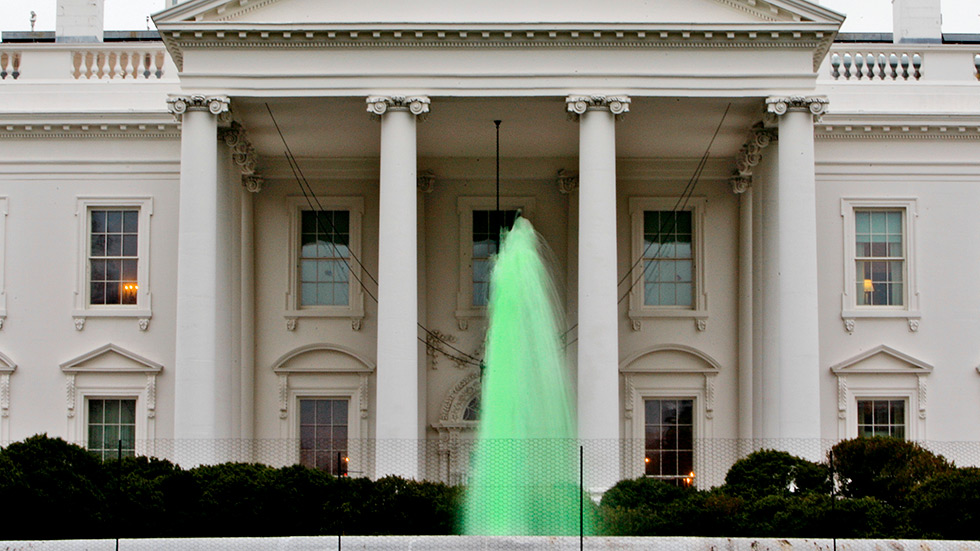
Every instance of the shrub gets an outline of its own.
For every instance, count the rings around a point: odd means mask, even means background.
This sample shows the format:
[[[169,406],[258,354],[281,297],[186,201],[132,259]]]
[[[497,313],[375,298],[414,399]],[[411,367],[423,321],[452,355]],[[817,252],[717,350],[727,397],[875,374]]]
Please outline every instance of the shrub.
[[[733,464],[726,476],[724,489],[727,493],[747,499],[756,499],[766,496],[788,496],[794,492],[800,494],[814,493],[830,494],[829,470],[826,465],[814,463],[782,451],[768,450],[760,450],[752,453]]]
[[[834,446],[829,453],[830,464],[838,479],[842,495],[853,498],[872,497],[895,506],[904,505],[913,489],[932,476],[949,471],[953,468],[942,456],[938,456],[915,443],[893,438],[876,437],[872,438],[859,438],[843,441]]]
[[[45,435],[37,435],[18,443],[14,443],[0,451],[0,469],[4,474],[0,475],[0,502],[5,504],[4,537],[10,539],[28,539],[41,536],[46,539],[91,538],[104,536],[103,524],[105,520],[106,492],[109,480],[101,462],[92,454],[59,438],[50,438]],[[44,523],[43,532],[37,532],[37,519],[51,518],[52,511],[60,511],[57,522]]]
[[[920,533],[921,537],[963,540],[980,540],[980,468],[961,468],[937,474],[914,489],[911,494],[911,506],[913,522]]]

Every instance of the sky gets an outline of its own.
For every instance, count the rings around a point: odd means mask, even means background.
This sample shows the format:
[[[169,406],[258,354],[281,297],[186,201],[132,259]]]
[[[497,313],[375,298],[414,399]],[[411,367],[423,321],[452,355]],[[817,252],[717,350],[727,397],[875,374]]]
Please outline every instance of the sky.
[[[820,5],[849,15],[842,28],[842,32],[890,32],[892,27],[891,0],[821,0]],[[30,31],[30,11],[37,12],[36,31],[54,30],[56,0],[0,0],[0,31]],[[166,0],[105,0],[106,30],[143,30],[147,28],[147,15],[164,10]],[[943,33],[980,33],[980,0],[942,0],[943,18]]]

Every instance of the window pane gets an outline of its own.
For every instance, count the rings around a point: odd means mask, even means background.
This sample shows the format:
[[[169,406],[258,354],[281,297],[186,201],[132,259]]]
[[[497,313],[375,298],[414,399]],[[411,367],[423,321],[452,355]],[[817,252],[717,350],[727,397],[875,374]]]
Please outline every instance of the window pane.
[[[681,424],[693,424],[693,400],[679,400],[679,415],[678,422]]]
[[[300,422],[303,424],[312,424],[315,420],[315,401],[311,400],[300,400]]]
[[[131,260],[127,259],[122,261],[122,279],[125,281],[136,282],[138,275],[137,269],[138,261],[134,259]]]
[[[114,282],[106,284],[105,291],[105,304],[119,304],[120,302],[119,283]]]
[[[138,249],[138,240],[136,234],[127,234],[123,235],[122,254],[124,256],[137,256],[138,254],[137,247]]]
[[[104,400],[89,400],[89,423],[98,423],[100,424],[104,422]]]
[[[122,236],[118,234],[106,234],[106,256],[120,256],[122,251]]]
[[[856,231],[858,234],[865,233],[865,234],[870,232],[870,213],[866,211],[858,211],[855,213]]]
[[[88,432],[88,447],[92,450],[104,449],[104,428],[100,425],[92,425],[90,424]]]
[[[871,229],[872,233],[876,234],[880,234],[885,233],[886,229],[886,213],[879,211],[871,211]]]
[[[90,254],[94,257],[100,257],[106,255],[106,240],[104,234],[100,234],[96,235],[94,233],[91,237],[91,250]]]
[[[347,420],[348,402],[345,400],[332,400],[332,421],[334,425],[347,425]]]
[[[904,425],[905,421],[905,415],[904,411],[905,407],[905,401],[891,401],[891,416],[890,423],[898,425]]]
[[[105,400],[105,412],[104,417],[106,423],[113,423],[118,424],[120,421],[120,402],[117,400]]]
[[[127,424],[135,424],[135,400],[122,400],[120,403],[120,422]]]
[[[123,231],[126,233],[138,233],[138,219],[139,215],[138,211],[125,211],[124,214]]]
[[[331,401],[327,400],[316,400],[316,422],[318,425],[329,424],[331,423]]]
[[[107,211],[106,216],[106,231],[109,232],[118,233],[122,232],[122,211]]]
[[[651,400],[647,400],[645,403],[645,421],[647,425],[659,425],[661,422],[659,401]]]
[[[104,441],[105,443],[105,448],[112,450],[116,450],[119,443],[119,425],[117,424],[105,425]],[[116,454],[112,454],[113,458]]]
[[[91,233],[104,233],[106,230],[106,211],[102,210],[91,210]]]

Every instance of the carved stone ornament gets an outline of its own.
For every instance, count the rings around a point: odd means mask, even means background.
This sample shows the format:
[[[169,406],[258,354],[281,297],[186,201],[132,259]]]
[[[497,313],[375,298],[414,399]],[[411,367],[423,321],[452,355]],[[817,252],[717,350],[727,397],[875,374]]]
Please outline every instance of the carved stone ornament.
[[[293,331],[296,329],[297,323],[297,318],[292,317],[294,318],[286,318],[286,327],[287,331]]]
[[[771,97],[766,99],[767,112],[780,117],[790,111],[796,111],[807,110],[816,117],[823,115],[826,111],[830,101],[825,97],[819,96],[790,96],[786,97]]]
[[[0,316],[0,329],[2,329],[5,318],[4,316]]]
[[[632,319],[631,322],[631,329],[634,331],[641,331],[642,329],[642,320],[637,318],[638,319]]]
[[[843,320],[845,330],[850,334],[854,333],[856,323],[854,319],[847,318]]]
[[[360,331],[360,330],[362,326],[362,318],[358,317],[353,317],[350,319],[351,323],[351,329],[354,331]]]
[[[155,409],[156,403],[156,373],[152,374],[148,374],[146,384],[146,400],[147,418],[155,418],[156,413]]]
[[[84,328],[85,323],[86,319],[83,317],[74,317],[73,320],[74,326],[77,331],[82,331]]]
[[[73,418],[75,414],[76,377],[74,373],[70,373],[66,375],[66,394],[67,416],[69,418]]]
[[[588,110],[607,110],[619,118],[623,117],[629,110],[629,106],[632,100],[627,96],[615,96],[593,95],[588,96],[580,95],[575,95],[566,97],[567,110],[569,118],[577,121],[579,117]]]
[[[918,417],[924,420],[926,417],[927,393],[927,383],[924,375],[917,376],[918,412]]]
[[[416,116],[419,120],[423,120],[429,111],[430,99],[426,96],[372,96],[367,98],[367,110],[374,118],[379,118],[389,110],[406,110]]]
[[[708,420],[713,418],[713,414],[715,398],[715,389],[714,380],[717,373],[704,373],[705,399],[705,416]]]
[[[138,321],[139,330],[142,331],[147,331],[149,326],[150,320],[149,318],[140,318]]]
[[[838,379],[838,418],[842,420],[846,419],[847,397],[847,381],[845,376],[839,374]]]
[[[0,417],[9,417],[10,386],[10,373],[0,373]]]
[[[707,325],[707,320],[705,319],[696,319],[696,325],[697,331],[702,332],[706,331]]]
[[[426,343],[426,353],[428,357],[430,369],[437,369],[438,365],[438,355],[441,354],[450,357],[442,345],[458,342],[456,336],[449,334],[445,334],[438,330],[430,330],[426,336],[425,345]]]
[[[230,99],[226,96],[215,96],[193,95],[189,96],[181,95],[172,95],[167,98],[168,109],[177,119],[189,110],[206,110],[213,115],[218,115],[229,110]]]
[[[288,419],[288,376],[284,373],[278,375],[278,389],[279,415],[280,419]]]
[[[762,161],[762,152],[770,143],[776,139],[775,131],[768,129],[760,124],[752,129],[751,134],[741,148],[735,159],[735,175],[732,177],[749,177],[748,184],[750,186],[754,168]],[[734,193],[743,193],[747,187],[740,190],[736,188],[735,183],[731,181]]]
[[[246,190],[252,193],[257,193],[261,192],[264,182],[264,178],[257,175],[242,175],[242,184]]]
[[[917,332],[919,328],[920,322],[920,320],[916,319],[909,319],[908,321],[909,331],[912,332]]]
[[[729,178],[729,183],[732,189],[732,192],[736,194],[741,194],[746,192],[752,185],[752,175],[736,175]]]
[[[560,169],[557,174],[557,182],[560,193],[565,194],[569,194],[577,190],[579,185],[579,178],[570,174],[564,169]]]
[[[420,192],[425,193],[430,193],[434,190],[435,178],[435,173],[431,170],[422,170],[417,177],[417,187]]]

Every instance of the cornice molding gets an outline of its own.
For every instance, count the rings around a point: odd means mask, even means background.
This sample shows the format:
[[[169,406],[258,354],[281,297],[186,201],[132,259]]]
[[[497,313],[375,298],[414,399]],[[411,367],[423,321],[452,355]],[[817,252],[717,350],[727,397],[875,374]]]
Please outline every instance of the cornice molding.
[[[386,24],[334,25],[254,24],[204,22],[200,23],[169,23],[160,26],[161,35],[177,67],[183,71],[183,50],[222,48],[248,49],[401,48],[488,48],[492,49],[527,48],[586,49],[606,48],[625,49],[670,49],[685,48],[742,49],[785,48],[814,50],[812,70],[817,71],[832,44],[838,28],[833,24],[792,22],[716,25],[691,25],[673,24],[652,26],[632,24],[553,25],[489,24],[484,25],[414,24],[410,26]]]
[[[857,114],[853,115],[836,113],[825,117],[815,125],[815,139],[915,140],[980,140],[980,115],[908,114],[899,115],[889,114]]]
[[[46,138],[51,139],[65,138],[72,139],[90,138],[101,139],[175,139],[180,137],[179,125],[170,115],[162,113],[98,113],[87,115],[81,115],[77,113],[49,113],[7,114],[0,116],[0,139]]]

